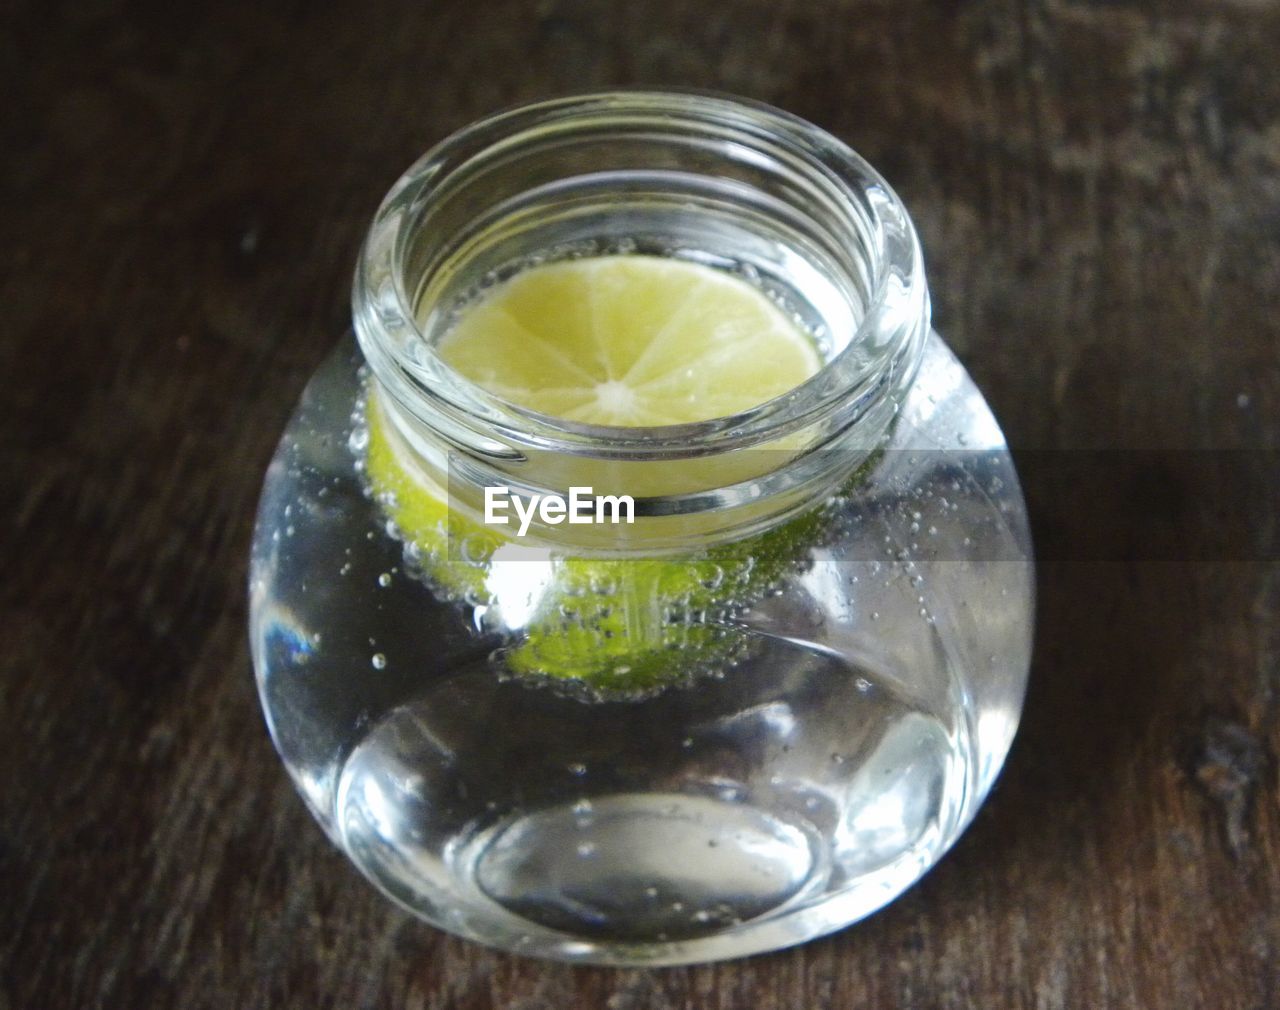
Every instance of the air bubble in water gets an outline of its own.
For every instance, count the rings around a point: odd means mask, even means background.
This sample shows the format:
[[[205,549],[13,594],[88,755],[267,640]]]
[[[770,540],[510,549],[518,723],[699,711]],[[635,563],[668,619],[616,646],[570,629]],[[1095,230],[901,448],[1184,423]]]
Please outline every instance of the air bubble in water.
[[[462,539],[460,546],[461,559],[467,564],[473,566],[480,566],[484,564],[484,542],[478,538],[473,536],[467,536]]]

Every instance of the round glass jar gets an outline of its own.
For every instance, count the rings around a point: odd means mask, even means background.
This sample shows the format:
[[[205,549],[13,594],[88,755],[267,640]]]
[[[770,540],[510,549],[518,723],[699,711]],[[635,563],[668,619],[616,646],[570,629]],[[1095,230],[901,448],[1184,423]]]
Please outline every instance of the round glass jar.
[[[672,964],[741,956],[797,943],[850,924],[892,900],[948,850],[990,789],[1017,727],[1032,643],[1033,571],[1023,501],[1001,432],[976,387],[931,327],[918,237],[900,200],[867,163],[824,131],[763,105],[695,93],[623,92],[560,99],[493,116],[450,137],[402,175],[377,213],[362,252],[354,289],[354,330],[311,381],[266,476],[251,562],[251,641],[262,704],[277,748],[315,817],[364,874],[397,902],[444,930],[514,951],[587,963]],[[436,351],[441,338],[484,292],[539,263],[609,255],[664,256],[730,272],[760,289],[812,336],[825,364],[795,390],[729,418],[648,428],[582,425],[512,405],[452,370]],[[635,496],[634,525],[534,525],[524,542],[475,538],[485,488],[502,485],[520,495],[567,495],[571,484]],[[429,486],[446,516],[427,537],[411,526]],[[390,450],[407,476],[393,491],[377,482],[378,460]]]

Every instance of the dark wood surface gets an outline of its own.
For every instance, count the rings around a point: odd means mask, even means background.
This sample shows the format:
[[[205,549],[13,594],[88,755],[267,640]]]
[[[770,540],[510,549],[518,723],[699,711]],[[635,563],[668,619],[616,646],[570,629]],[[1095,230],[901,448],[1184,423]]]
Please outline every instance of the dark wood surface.
[[[0,1009],[249,1007],[642,1008],[1073,1007],[1280,1007],[1280,814],[1276,783],[1280,578],[1276,547],[1280,371],[1280,8],[1263,0],[860,3],[852,0],[586,3],[149,4],[91,0],[6,7],[0,45],[2,470],[0,547]],[[930,266],[936,322],[982,384],[1023,459],[1041,553],[1038,644],[1023,726],[997,790],[954,852],[904,897],[860,926],[795,950],[736,963],[658,971],[579,969],[509,957],[443,936],[377,897],[323,838],[289,785],[258,712],[246,648],[245,564],[255,496],[275,439],[307,377],[346,326],[353,256],[379,198],[402,168],[451,129],[506,103],[591,87],[635,82],[712,86],[773,101],[843,136],[889,176],[917,217]],[[1088,460],[1106,448],[1161,450],[1105,480]]]

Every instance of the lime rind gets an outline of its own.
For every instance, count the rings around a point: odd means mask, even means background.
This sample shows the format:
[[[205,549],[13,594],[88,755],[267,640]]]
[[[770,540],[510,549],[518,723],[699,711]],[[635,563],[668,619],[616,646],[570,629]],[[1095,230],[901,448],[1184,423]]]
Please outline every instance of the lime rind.
[[[361,462],[367,489],[394,524],[405,544],[407,558],[445,598],[455,601],[484,599],[487,567],[492,555],[505,541],[492,530],[447,506],[447,496],[434,480],[400,445],[371,386],[365,396],[364,422],[367,438]],[[451,539],[465,537],[468,561],[461,561],[450,550]]]
[[[736,612],[760,600],[822,540],[826,511],[820,504],[778,527],[743,539],[674,557],[592,558],[552,554],[515,642],[503,653],[506,667],[516,675],[580,681],[597,690],[645,691],[735,663],[750,654],[750,638],[732,623]],[[500,566],[532,563],[501,558],[501,548],[516,543],[448,505],[444,492],[402,446],[371,387],[366,400],[363,470],[368,489],[397,529],[409,557],[425,582],[443,599],[502,609]]]
[[[799,566],[820,537],[824,514],[820,506],[776,529],[738,541],[679,556],[611,559],[560,558],[547,602],[526,628],[522,643],[507,652],[507,665],[516,673],[582,680],[594,687],[633,691],[653,688],[740,661],[750,654],[751,637],[733,623],[736,612],[758,601],[792,569]]]

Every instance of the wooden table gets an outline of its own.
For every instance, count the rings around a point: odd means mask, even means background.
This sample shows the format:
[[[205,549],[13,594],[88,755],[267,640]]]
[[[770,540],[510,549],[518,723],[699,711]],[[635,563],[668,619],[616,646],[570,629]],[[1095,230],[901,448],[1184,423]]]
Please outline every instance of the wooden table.
[[[1280,1007],[1280,806],[1277,802],[1280,390],[1280,8],[1263,0],[1139,2],[665,2],[414,3],[137,5],[103,1],[9,10],[1,37],[2,113],[3,606],[0,610],[0,1010],[83,1008],[367,1007],[820,1010],[860,1007]],[[917,218],[931,271],[936,322],[985,388],[1021,458],[1041,552],[1038,644],[1023,728],[994,794],[956,850],[902,899],[861,925],[799,949],[736,963],[658,971],[579,969],[509,957],[443,936],[381,900],[320,835],[273,754],[255,699],[246,646],[245,562],[258,483],[279,431],[308,376],[347,324],[353,256],[379,198],[404,166],[447,131],[508,102],[633,82],[713,86],[781,104],[846,138],[892,180]]]

